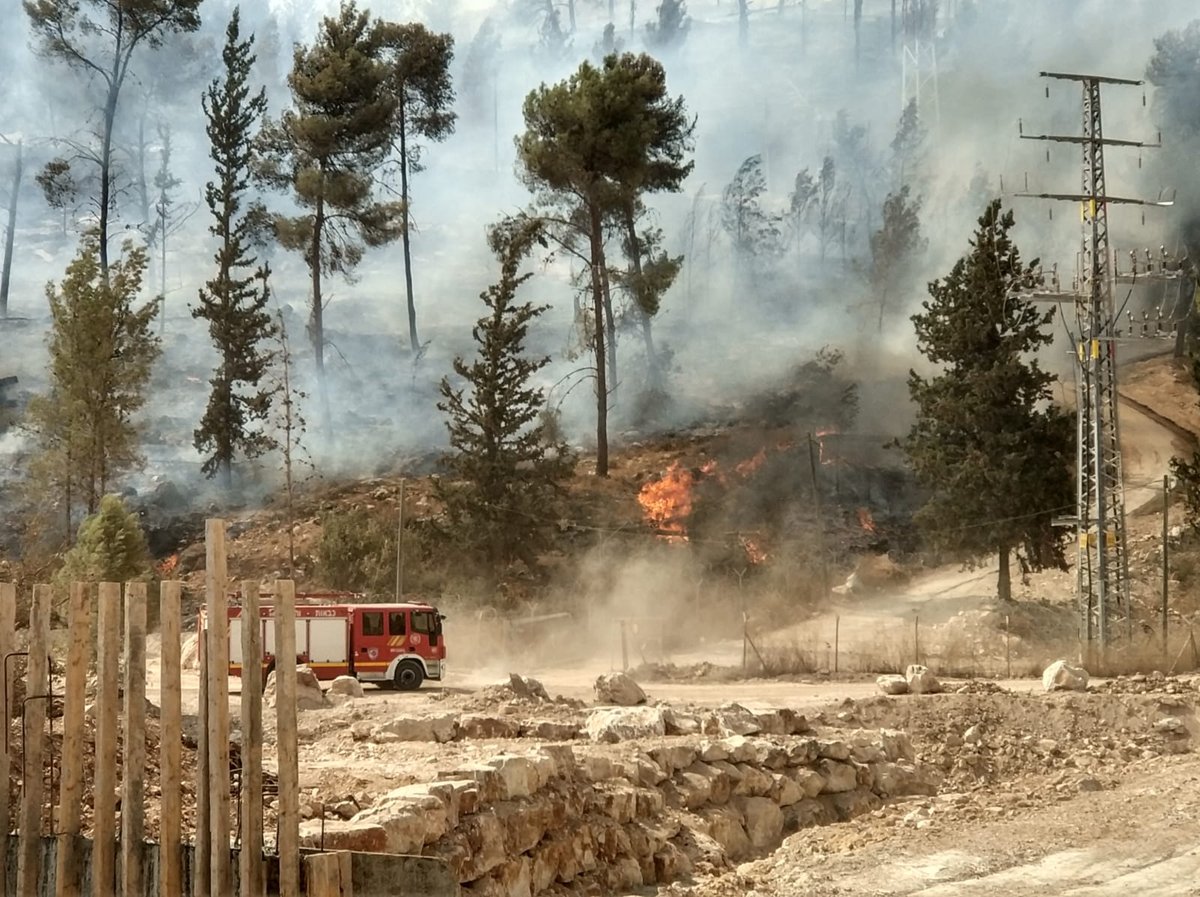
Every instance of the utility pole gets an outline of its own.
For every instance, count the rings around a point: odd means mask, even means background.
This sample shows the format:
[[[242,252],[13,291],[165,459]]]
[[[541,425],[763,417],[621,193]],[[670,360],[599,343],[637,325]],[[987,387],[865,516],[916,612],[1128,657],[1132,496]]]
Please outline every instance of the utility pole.
[[[1104,147],[1146,148],[1159,145],[1103,137],[1101,108],[1101,85],[1141,86],[1143,81],[1093,75],[1041,72],[1043,78],[1076,82],[1082,86],[1082,135],[1025,135],[1022,128],[1021,138],[1079,145],[1082,149],[1082,192],[1077,194],[1023,193],[1017,195],[1079,204],[1083,233],[1079,270],[1070,293],[1035,293],[1035,298],[1063,301],[1064,296],[1075,303],[1077,330],[1075,335],[1077,422],[1077,510],[1074,522],[1077,532],[1077,596],[1080,614],[1080,635],[1086,646],[1085,657],[1091,662],[1098,647],[1101,662],[1114,634],[1113,627],[1118,614],[1124,612],[1127,629],[1132,627],[1121,456],[1119,439],[1116,343],[1119,332],[1111,293],[1116,272],[1109,243],[1108,206],[1114,204],[1168,206],[1172,203],[1115,197],[1108,193],[1104,160]]]

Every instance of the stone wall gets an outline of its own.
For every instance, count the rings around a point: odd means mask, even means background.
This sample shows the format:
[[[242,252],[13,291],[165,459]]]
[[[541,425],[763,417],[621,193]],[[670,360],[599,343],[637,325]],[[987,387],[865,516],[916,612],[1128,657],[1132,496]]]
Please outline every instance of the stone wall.
[[[717,869],[775,848],[786,834],[811,826],[843,821],[878,807],[887,796],[934,792],[933,775],[917,766],[908,736],[892,731],[840,733],[836,740],[807,732],[803,717],[777,714],[753,735],[661,735],[655,720],[644,738],[647,708],[601,710],[606,726],[590,718],[584,730],[595,733],[593,742],[539,745],[437,773],[431,783],[397,788],[348,821],[324,820],[325,848],[431,855],[444,859],[468,894],[524,897],[592,884],[609,891],[673,881],[692,872]],[[315,847],[321,821],[313,820],[302,829],[306,842]],[[628,727],[620,724],[622,714],[630,714]]]

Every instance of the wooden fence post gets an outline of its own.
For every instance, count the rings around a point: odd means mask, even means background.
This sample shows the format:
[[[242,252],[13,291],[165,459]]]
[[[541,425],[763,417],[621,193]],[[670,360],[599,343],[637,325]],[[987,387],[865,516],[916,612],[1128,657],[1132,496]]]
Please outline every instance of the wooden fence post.
[[[239,855],[241,897],[261,897],[265,892],[265,879],[263,865],[263,832],[262,713],[262,621],[260,616],[259,585],[258,581],[244,581],[242,587],[241,633],[242,674],[240,707],[242,776],[241,787],[241,843]]]
[[[225,537],[225,521],[216,518],[206,520],[206,577],[208,685],[208,760],[210,780],[209,808],[211,845],[209,885],[212,895],[225,895],[231,892],[230,859],[230,824],[229,679],[228,606]]]
[[[0,769],[11,770],[12,747],[10,743],[11,735],[12,705],[15,679],[9,657],[15,650],[15,627],[16,589],[13,583],[0,583],[0,665],[0,716],[5,722],[0,757]],[[0,856],[7,858],[9,854],[9,834],[12,828],[12,796],[9,776],[5,775],[0,783]],[[9,897],[7,875],[0,875],[0,897]]]
[[[160,584],[160,622],[161,644],[160,671],[160,789],[161,797],[160,822],[159,897],[182,897],[181,833],[182,829],[182,785],[181,762],[182,728],[181,685],[181,582],[167,581]]]
[[[145,803],[146,740],[145,735],[146,701],[146,653],[147,585],[143,582],[129,582],[125,588],[124,706],[121,814],[121,862],[123,893],[126,897],[144,897],[142,859],[145,829]]]
[[[46,698],[49,688],[49,632],[52,591],[50,585],[35,585],[30,612],[28,653],[25,682],[25,700],[23,714],[25,741],[23,745],[22,794],[20,813],[17,891],[21,897],[38,897],[44,789],[45,757],[45,727],[47,716]]]
[[[80,833],[84,755],[83,739],[85,719],[86,681],[89,666],[91,638],[90,587],[84,583],[72,583],[68,619],[69,644],[66,669],[61,760],[61,775],[58,800],[55,894],[59,897],[78,897],[81,889],[81,879],[77,853],[77,841]]]
[[[296,664],[295,588],[293,580],[280,580],[276,586],[276,603],[274,611],[277,743],[278,769],[278,819],[279,897],[299,897],[299,791],[296,693],[297,689]]]
[[[198,710],[196,768],[196,832],[194,842],[193,880],[192,897],[209,897],[210,891],[211,826],[210,807],[211,776],[208,761],[208,734],[209,712],[208,687],[207,621],[205,617],[205,628],[197,630],[198,688]]]
[[[98,588],[97,611],[97,680],[95,756],[103,760],[95,764],[92,875],[93,897],[112,897],[116,890],[115,856],[116,768],[118,711],[118,654],[120,643],[121,585],[103,581]]]

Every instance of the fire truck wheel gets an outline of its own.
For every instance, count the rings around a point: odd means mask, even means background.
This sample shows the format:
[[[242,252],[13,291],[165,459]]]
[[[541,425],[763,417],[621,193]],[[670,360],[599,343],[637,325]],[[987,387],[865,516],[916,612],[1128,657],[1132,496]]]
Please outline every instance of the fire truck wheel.
[[[400,663],[395,672],[394,680],[396,689],[408,691],[419,689],[424,679],[424,672],[419,662],[407,660]]]

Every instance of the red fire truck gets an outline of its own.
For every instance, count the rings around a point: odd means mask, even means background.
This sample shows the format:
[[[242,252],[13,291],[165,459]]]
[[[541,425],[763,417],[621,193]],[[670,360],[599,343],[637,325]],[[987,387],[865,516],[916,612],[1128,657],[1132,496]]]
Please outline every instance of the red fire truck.
[[[372,604],[333,603],[313,595],[297,595],[296,616],[296,641],[297,661],[308,665],[318,679],[327,680],[345,674],[387,689],[416,690],[425,679],[440,680],[444,678],[446,653],[442,623],[444,618],[432,605],[413,603]],[[265,599],[260,608],[261,637],[264,648],[264,672],[273,669],[275,656],[274,606]],[[229,611],[230,674],[240,677],[242,664],[241,633],[241,606],[230,606]]]

